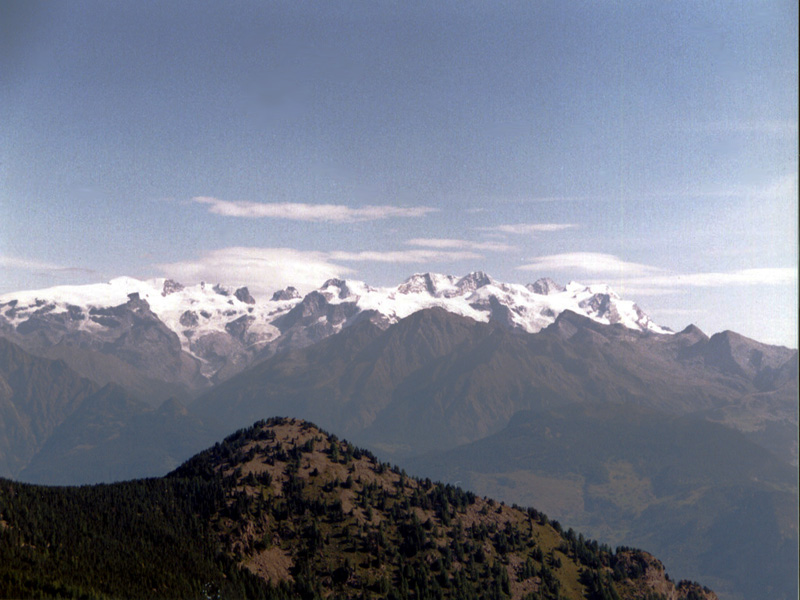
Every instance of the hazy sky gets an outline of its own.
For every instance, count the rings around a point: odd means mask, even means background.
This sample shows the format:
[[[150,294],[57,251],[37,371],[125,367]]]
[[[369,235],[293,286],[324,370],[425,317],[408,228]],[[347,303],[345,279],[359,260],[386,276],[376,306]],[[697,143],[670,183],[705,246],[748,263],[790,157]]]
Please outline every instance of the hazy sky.
[[[122,275],[243,284],[261,295],[291,283],[308,291],[336,274],[376,285],[397,284],[415,271],[461,274],[482,269],[501,281],[525,283],[547,275],[559,281],[606,282],[641,306],[659,323],[679,330],[693,322],[709,334],[728,328],[760,340],[797,347],[798,5],[785,1],[398,2],[4,1],[0,3],[0,292],[101,281]]]

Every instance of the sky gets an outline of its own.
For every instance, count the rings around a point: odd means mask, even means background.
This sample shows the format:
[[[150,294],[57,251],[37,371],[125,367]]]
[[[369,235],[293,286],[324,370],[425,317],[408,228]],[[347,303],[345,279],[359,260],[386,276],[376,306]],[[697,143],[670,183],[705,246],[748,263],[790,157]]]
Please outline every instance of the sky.
[[[693,323],[709,334],[729,329],[767,343],[798,347],[798,10],[797,1],[641,1],[413,2],[85,1],[53,2],[6,0],[0,3],[0,293],[104,281],[120,276],[245,285],[258,297],[291,284],[307,292],[331,277],[354,278],[375,286],[396,285],[414,273],[430,271],[458,275],[480,270],[503,282],[528,283],[542,277],[585,283],[608,282],[623,298],[636,301],[655,321],[678,331]]]

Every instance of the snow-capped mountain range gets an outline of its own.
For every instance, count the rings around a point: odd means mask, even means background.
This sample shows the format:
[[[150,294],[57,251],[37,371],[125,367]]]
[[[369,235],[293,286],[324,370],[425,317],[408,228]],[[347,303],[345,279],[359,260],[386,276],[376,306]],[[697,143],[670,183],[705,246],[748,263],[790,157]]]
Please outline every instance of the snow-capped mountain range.
[[[533,334],[553,323],[558,315],[567,309],[604,324],[620,324],[635,330],[664,334],[671,332],[653,322],[634,302],[623,300],[606,285],[585,286],[574,282],[562,286],[547,278],[525,285],[499,282],[480,271],[461,277],[431,273],[415,274],[396,287],[372,287],[360,281],[332,279],[303,297],[293,286],[274,293],[270,299],[254,299],[245,286],[238,289],[202,283],[188,287],[168,279],[139,280],[123,276],[104,283],[8,293],[0,296],[0,331],[35,350],[44,344],[77,346],[125,355],[118,347],[136,323],[163,324],[159,335],[173,337],[170,343],[198,361],[199,372],[210,381],[225,379],[257,359],[288,349],[311,344],[365,318],[384,328],[419,310],[436,307],[482,322],[495,321]]]

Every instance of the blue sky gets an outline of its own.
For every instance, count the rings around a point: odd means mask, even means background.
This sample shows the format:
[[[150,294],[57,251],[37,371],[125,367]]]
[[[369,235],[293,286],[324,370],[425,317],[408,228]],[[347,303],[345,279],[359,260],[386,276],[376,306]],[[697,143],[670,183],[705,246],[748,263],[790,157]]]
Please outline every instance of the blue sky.
[[[244,284],[262,295],[291,283],[309,290],[334,274],[389,286],[421,270],[460,274],[482,269],[501,281],[525,283],[546,275],[560,281],[606,282],[644,308],[657,322],[678,330],[693,322],[709,334],[729,328],[760,340],[797,347],[798,6],[796,2],[225,2],[11,2],[0,2],[0,292],[102,281],[121,275]]]

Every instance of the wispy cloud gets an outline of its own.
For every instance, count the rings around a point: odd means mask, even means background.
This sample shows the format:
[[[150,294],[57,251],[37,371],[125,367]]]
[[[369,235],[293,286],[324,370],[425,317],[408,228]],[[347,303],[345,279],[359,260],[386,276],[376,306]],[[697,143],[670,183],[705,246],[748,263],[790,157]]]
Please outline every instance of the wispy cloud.
[[[228,201],[210,197],[193,197],[192,202],[208,206],[211,213],[224,216],[253,219],[266,218],[316,222],[350,223],[395,218],[404,218],[422,217],[439,209],[431,207],[420,206],[412,207],[405,207],[384,205],[378,206],[351,207],[343,205],[297,203],[262,203],[246,201]]]
[[[585,202],[595,200],[603,196],[591,195],[554,195],[552,196],[531,196],[515,197],[499,199],[496,201],[503,202],[524,204],[531,203],[565,203]]]
[[[528,235],[540,233],[563,231],[569,229],[577,228],[578,224],[560,223],[519,223],[517,224],[506,224],[488,227],[478,227],[477,230],[481,231],[496,232],[517,235]]]
[[[414,238],[405,243],[409,245],[442,249],[465,249],[481,251],[504,252],[515,250],[516,247],[501,242],[489,241],[484,241],[480,242],[476,241],[457,239],[435,238]]]
[[[735,185],[727,184],[707,185],[673,191],[649,192],[642,194],[642,196],[658,198],[668,198],[681,197],[722,199],[727,198],[747,198],[766,201],[773,200],[796,202],[797,198],[798,182],[797,172],[790,172],[758,185]]]
[[[648,311],[651,317],[659,316],[662,317],[690,317],[699,315],[708,314],[709,310],[705,308],[688,309],[676,308],[652,308]]]
[[[469,251],[455,251],[428,249],[413,249],[409,250],[389,251],[370,251],[352,252],[336,251],[329,253],[331,260],[365,262],[410,263],[441,262],[451,262],[463,260],[472,260],[482,258],[480,254]]]
[[[609,284],[619,293],[626,297],[664,296],[670,294],[684,293],[692,289],[705,289],[759,287],[797,286],[797,270],[792,268],[754,268],[722,272],[672,273],[646,277],[607,277],[602,281]],[[593,280],[586,283],[595,283]]]

